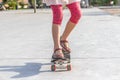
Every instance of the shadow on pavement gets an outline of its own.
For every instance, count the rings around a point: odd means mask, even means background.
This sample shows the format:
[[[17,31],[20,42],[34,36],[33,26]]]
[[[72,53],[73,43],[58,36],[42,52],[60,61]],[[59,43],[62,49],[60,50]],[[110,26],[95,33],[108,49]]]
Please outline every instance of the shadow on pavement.
[[[12,78],[19,78],[32,76],[36,75],[40,73],[47,72],[51,72],[51,70],[42,70],[41,72],[41,67],[45,65],[50,65],[50,63],[43,63],[45,64],[39,63],[27,63],[23,66],[0,66],[0,71],[14,72],[20,73],[16,75],[11,77]]]

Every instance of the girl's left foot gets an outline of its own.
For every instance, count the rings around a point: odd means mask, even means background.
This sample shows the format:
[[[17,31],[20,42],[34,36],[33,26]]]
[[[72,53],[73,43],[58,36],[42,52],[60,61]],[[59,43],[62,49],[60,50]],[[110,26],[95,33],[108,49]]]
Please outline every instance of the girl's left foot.
[[[60,40],[60,45],[61,43],[63,53],[71,53],[71,49],[69,47],[68,41],[66,40]]]

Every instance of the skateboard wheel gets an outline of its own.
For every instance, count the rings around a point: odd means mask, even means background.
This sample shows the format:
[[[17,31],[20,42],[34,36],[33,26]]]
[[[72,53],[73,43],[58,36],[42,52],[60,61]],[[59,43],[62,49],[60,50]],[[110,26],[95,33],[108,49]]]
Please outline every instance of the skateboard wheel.
[[[71,65],[67,65],[67,70],[70,71],[71,69]]]
[[[55,71],[56,70],[56,66],[54,65],[51,66],[51,71]]]

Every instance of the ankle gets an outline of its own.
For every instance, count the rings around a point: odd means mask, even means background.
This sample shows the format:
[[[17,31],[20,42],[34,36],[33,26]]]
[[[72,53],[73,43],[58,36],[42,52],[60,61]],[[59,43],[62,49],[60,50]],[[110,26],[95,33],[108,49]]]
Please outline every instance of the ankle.
[[[63,37],[61,37],[60,40],[63,41],[61,40],[65,41],[64,40],[68,41],[68,39]]]
[[[62,49],[62,47],[60,46],[54,46],[54,51],[57,49]]]

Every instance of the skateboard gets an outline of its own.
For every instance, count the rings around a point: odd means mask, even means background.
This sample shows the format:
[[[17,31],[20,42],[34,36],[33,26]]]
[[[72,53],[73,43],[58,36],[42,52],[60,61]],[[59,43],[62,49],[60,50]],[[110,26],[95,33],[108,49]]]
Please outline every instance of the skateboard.
[[[67,69],[67,71],[70,71],[71,69],[70,57],[70,53],[69,55],[63,54],[65,55],[65,59],[55,59],[51,61],[52,65],[51,66],[51,71],[56,71],[57,69],[64,70],[62,69]]]

